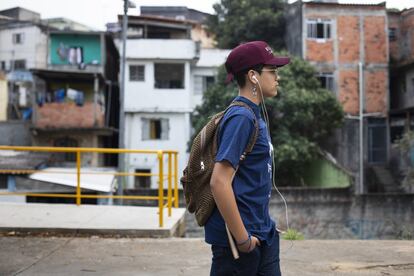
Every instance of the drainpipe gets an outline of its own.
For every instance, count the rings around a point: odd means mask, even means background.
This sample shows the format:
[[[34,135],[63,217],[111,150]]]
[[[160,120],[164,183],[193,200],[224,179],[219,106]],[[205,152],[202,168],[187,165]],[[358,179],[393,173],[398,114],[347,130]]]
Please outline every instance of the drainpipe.
[[[97,117],[97,101],[99,86],[99,80],[96,73],[95,75],[94,73],[94,102],[93,106],[94,122],[94,127],[96,127],[98,126]]]
[[[359,61],[359,148],[360,160],[359,165],[360,181],[359,190],[358,188],[357,194],[363,194],[364,192],[364,147],[363,149],[364,144],[363,137],[364,139],[363,130],[363,124],[364,120],[363,111],[364,96],[363,91],[363,81],[364,83],[363,74],[363,63]]]

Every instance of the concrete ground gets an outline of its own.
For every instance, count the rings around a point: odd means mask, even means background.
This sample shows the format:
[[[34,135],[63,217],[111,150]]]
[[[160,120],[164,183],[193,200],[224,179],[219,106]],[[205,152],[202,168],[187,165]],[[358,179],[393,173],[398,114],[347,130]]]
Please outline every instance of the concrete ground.
[[[0,275],[143,275],[186,275],[197,276],[208,275],[211,261],[210,248],[200,239],[176,238],[157,239],[139,238],[104,238],[96,236],[88,237],[48,237],[32,236],[16,237],[12,232],[7,235],[0,237]],[[293,242],[293,248],[289,241],[281,241],[281,266],[284,276],[331,275],[414,275],[414,241],[390,240],[391,241],[375,240],[306,240]]]
[[[159,228],[159,211],[158,207],[152,207],[101,205],[83,205],[77,206],[73,204],[42,204],[0,203],[0,232],[6,232],[15,231],[36,233],[34,232],[73,233],[78,233],[91,234],[97,233],[105,235],[119,235],[141,237],[165,237],[179,236],[183,235],[185,208],[172,208],[171,216],[169,217],[167,208],[163,208],[163,216],[164,226]]]

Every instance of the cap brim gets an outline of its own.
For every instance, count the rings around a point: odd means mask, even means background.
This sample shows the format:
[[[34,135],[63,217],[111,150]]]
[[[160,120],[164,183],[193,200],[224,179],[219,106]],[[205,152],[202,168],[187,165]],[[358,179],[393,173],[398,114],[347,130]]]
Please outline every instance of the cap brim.
[[[267,65],[272,65],[280,67],[286,65],[290,63],[290,58],[288,57],[275,57],[265,63]]]

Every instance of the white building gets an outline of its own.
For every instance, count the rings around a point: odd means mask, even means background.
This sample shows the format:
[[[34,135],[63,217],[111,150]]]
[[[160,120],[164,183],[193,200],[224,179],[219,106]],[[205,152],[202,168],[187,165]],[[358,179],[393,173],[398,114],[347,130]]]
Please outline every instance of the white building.
[[[178,159],[179,167],[178,172],[180,177],[188,158],[187,148],[192,132],[190,117],[192,112],[197,105],[201,103],[203,91],[205,91],[208,85],[213,83],[218,66],[223,64],[229,51],[216,49],[204,49],[200,47],[200,43],[191,39],[192,22],[187,21],[146,16],[129,17],[128,36],[126,55],[125,113],[125,146],[130,149],[175,150],[179,152]],[[127,155],[126,168],[130,173],[135,172],[158,173],[158,164],[156,156],[131,154]],[[149,187],[154,188],[159,187],[155,175],[152,179],[143,177],[130,177],[125,188]],[[167,164],[165,159],[165,169]]]
[[[47,51],[47,35],[45,29],[40,23],[40,14],[21,8],[14,8],[8,10],[0,11],[0,15],[3,15],[0,25],[0,70],[6,71],[15,70],[25,70],[29,68],[45,68],[47,59],[46,57]]]

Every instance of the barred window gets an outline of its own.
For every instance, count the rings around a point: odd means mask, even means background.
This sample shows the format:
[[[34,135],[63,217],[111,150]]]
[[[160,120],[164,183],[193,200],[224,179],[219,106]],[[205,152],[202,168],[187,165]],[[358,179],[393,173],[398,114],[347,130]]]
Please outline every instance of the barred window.
[[[316,77],[318,78],[321,84],[322,88],[324,88],[331,91],[334,91],[334,78],[332,73],[319,73]]]
[[[307,38],[323,39],[327,39],[331,38],[331,24],[332,26],[331,20],[327,19],[317,19],[313,20],[308,20],[307,23]]]
[[[129,68],[129,77],[130,81],[145,81],[145,66],[143,65],[130,65]]]
[[[153,87],[163,89],[184,89],[184,77],[185,69],[184,64],[171,64],[165,63],[167,64],[156,63],[154,66],[154,75],[155,83]]]

